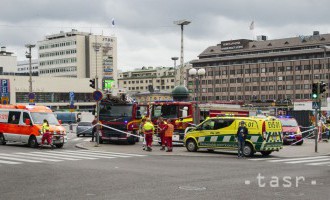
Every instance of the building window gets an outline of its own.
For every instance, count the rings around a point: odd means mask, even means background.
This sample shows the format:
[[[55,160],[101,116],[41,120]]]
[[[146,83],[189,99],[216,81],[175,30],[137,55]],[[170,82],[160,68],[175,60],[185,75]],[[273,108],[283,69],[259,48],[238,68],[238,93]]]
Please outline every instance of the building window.
[[[304,89],[310,89],[310,85],[308,84],[304,84]]]
[[[296,75],[295,78],[297,80],[301,80],[302,76],[300,75]]]
[[[286,90],[292,90],[293,88],[293,86],[291,85],[286,85]]]
[[[293,80],[293,76],[286,76],[286,81],[292,81]]]
[[[245,82],[247,83],[251,82],[251,78],[245,78]]]
[[[222,84],[227,84],[227,79],[222,79]]]
[[[304,80],[310,80],[310,75],[308,74],[306,75],[304,75]]]
[[[292,71],[292,66],[286,66],[286,71]]]
[[[283,81],[283,76],[279,76],[278,79],[278,81]]]
[[[301,88],[301,85],[295,85],[295,89],[298,90],[302,89]]]
[[[266,82],[267,81],[267,77],[261,77],[261,82]]]
[[[309,65],[304,65],[304,70],[311,70],[311,66]]]
[[[122,82],[125,84],[126,84],[126,81]]]

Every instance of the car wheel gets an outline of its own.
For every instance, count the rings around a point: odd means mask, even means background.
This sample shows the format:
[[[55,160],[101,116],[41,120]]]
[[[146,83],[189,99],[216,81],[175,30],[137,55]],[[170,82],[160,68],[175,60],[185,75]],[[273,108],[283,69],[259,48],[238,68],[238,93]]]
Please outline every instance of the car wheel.
[[[296,145],[302,145],[303,144],[303,140],[301,140],[301,141],[296,143]]]
[[[197,149],[197,144],[196,143],[193,139],[189,139],[188,141],[187,139],[186,146],[187,150],[190,152],[196,152],[198,148]]]
[[[37,138],[33,135],[31,135],[28,142],[28,146],[32,148],[37,148],[38,146]]]
[[[83,134],[83,137],[85,137],[85,134]]]
[[[135,138],[133,137],[129,137],[127,140],[128,144],[133,145],[135,144]]]
[[[56,144],[55,146],[58,148],[62,148],[64,146],[63,142],[62,144]]]
[[[243,149],[243,153],[245,157],[252,157],[254,154],[254,150],[251,144],[249,143],[245,143],[245,145]]]
[[[261,153],[263,156],[267,156],[271,154],[273,152],[271,151],[261,151]]]
[[[5,145],[6,143],[4,136],[1,132],[0,134],[0,144]]]
[[[214,152],[216,150],[212,149],[207,149],[208,152]]]
[[[79,133],[78,135],[77,133],[77,137],[80,137]]]

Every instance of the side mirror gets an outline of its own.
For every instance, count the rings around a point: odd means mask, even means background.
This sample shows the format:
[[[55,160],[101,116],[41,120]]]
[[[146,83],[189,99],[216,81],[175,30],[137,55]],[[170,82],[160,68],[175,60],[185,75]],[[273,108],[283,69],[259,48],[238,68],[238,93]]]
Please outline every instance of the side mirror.
[[[59,124],[62,124],[62,120],[58,120]]]
[[[25,124],[28,125],[32,125],[30,119],[25,119]]]
[[[183,119],[183,117],[180,117],[179,120],[182,121]]]

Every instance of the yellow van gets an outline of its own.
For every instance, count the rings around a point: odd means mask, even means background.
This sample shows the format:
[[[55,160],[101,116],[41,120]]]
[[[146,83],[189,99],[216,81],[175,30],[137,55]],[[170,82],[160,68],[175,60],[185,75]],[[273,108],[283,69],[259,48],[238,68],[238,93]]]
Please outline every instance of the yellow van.
[[[240,122],[244,121],[249,133],[245,142],[245,146],[243,151],[244,155],[251,157],[257,152],[261,152],[262,155],[267,156],[274,151],[279,151],[282,147],[283,143],[281,122],[277,119],[273,117],[262,118],[256,117],[214,117],[206,120],[194,128],[187,129],[184,139],[184,144],[188,151],[192,152],[196,151],[200,148],[213,149],[238,149],[237,136],[237,132]]]

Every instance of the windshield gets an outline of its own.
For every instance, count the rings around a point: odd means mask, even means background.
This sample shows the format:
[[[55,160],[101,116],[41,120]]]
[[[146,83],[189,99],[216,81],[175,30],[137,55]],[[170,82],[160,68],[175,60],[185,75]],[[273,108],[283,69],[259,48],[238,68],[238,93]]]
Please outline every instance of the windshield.
[[[59,123],[57,119],[54,114],[55,113],[39,112],[31,112],[31,116],[34,123],[37,124],[43,124],[43,120],[46,119],[49,123],[49,125],[59,125]]]
[[[297,121],[294,119],[278,119],[281,121],[283,127],[284,126],[289,127],[287,126],[291,127],[295,127],[298,126]]]
[[[100,119],[102,116],[107,117],[132,117],[132,115],[133,105],[105,105],[100,104]]]
[[[165,118],[178,118],[178,106],[172,105],[165,105],[161,106],[154,106],[153,109],[152,116],[153,118],[157,118],[157,117],[161,116]]]

